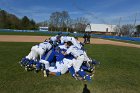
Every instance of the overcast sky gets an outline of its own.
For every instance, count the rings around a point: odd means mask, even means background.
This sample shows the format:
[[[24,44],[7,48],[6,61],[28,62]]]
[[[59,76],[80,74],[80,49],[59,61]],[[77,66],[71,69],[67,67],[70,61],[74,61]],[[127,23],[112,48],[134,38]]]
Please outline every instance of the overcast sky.
[[[16,15],[21,18],[22,17],[26,15],[27,16],[32,19],[33,19],[38,22],[45,21],[43,20],[48,20],[52,12],[59,11],[64,11],[62,10],[68,11],[71,18],[84,17],[88,18],[91,23],[97,23],[114,24],[118,24],[119,22],[120,16],[121,18],[121,24],[125,23],[129,23],[133,24],[134,23],[135,15],[137,19],[137,24],[140,24],[140,0],[0,0],[0,8],[5,10],[11,13]],[[136,15],[137,13],[137,17]]]

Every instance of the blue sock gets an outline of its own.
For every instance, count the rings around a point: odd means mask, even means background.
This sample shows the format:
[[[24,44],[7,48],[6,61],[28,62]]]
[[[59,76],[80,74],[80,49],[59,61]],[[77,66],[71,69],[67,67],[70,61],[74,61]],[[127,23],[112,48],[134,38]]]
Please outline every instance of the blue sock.
[[[39,70],[41,69],[41,63],[37,62],[36,65],[36,69]]]
[[[21,64],[22,64],[28,59],[24,57],[23,59],[22,57]]]
[[[91,77],[88,75],[86,75],[85,78],[87,81],[91,81]]]
[[[22,57],[21,63],[22,65],[26,65],[30,60],[29,59],[24,57],[23,59]]]
[[[68,69],[72,77],[75,73],[75,71],[72,65],[69,69],[68,67]]]
[[[56,72],[56,76],[60,76],[61,74],[61,72]]]
[[[45,64],[42,64],[41,62],[41,69],[45,70],[46,68],[45,69]]]
[[[34,62],[34,60],[31,60],[28,64],[30,67]]]
[[[80,67],[84,70],[88,70],[89,68],[86,66],[82,66]]]
[[[83,77],[87,75],[86,74],[83,70],[79,70],[78,73],[82,78],[85,78]]]
[[[84,72],[86,71],[83,71],[82,69],[78,71],[78,74],[83,78],[88,81],[92,80],[91,79],[90,75],[88,75]]]
[[[26,60],[25,56],[24,58],[22,58],[21,62],[27,61]]]

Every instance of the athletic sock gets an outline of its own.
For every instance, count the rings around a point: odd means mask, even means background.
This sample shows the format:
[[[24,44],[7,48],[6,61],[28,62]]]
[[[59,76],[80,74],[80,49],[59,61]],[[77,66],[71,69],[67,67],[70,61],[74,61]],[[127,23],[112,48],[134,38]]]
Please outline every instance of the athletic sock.
[[[84,70],[88,70],[90,69],[86,66],[82,66],[80,67]]]
[[[40,70],[41,68],[41,63],[37,62],[36,65],[36,70]]]
[[[82,69],[77,72],[83,79],[86,75],[86,74]]]
[[[69,71],[72,77],[73,76],[75,75],[75,71],[73,67],[74,66],[72,66],[68,68]]]

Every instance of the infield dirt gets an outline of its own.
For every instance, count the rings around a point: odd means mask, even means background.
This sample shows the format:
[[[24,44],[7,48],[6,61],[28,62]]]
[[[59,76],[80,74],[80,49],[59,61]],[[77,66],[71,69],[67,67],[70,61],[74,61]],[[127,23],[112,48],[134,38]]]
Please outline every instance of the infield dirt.
[[[11,35],[0,35],[0,42],[43,42],[45,39],[49,39],[51,37],[49,36],[25,36]],[[116,41],[107,40],[96,38],[91,38],[91,44],[106,44],[120,46],[124,46],[131,47],[140,48],[140,45],[127,43]],[[79,38],[78,40],[82,42],[83,42],[83,38]]]

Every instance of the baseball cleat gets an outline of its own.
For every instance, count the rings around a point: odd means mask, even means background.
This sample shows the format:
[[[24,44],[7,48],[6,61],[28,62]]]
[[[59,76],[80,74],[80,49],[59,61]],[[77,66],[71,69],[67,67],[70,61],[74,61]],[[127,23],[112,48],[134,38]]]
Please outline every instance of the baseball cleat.
[[[44,73],[44,77],[48,77],[49,75],[49,70],[44,70],[43,73]]]
[[[24,67],[22,66],[24,65],[20,64],[21,67]]]
[[[83,80],[83,79],[79,74],[75,74],[75,78],[78,80]]]
[[[26,72],[27,71],[31,71],[33,69],[28,65],[26,66],[25,67]]]
[[[47,77],[46,70],[43,71],[44,77]]]
[[[76,73],[75,75],[74,73],[72,77],[77,80],[78,80],[78,79],[76,75]]]
[[[19,63],[22,68],[23,66],[23,65],[21,61],[17,62]]]
[[[36,69],[35,70],[34,72],[37,73],[40,71]]]
[[[26,65],[25,70],[26,71],[28,71],[28,67]]]
[[[84,78],[85,80],[90,81],[91,81],[91,76],[90,75],[86,75]]]
[[[94,74],[91,74],[90,76],[91,78],[94,77]]]
[[[17,62],[20,64],[21,64],[21,61]]]
[[[36,65],[32,64],[34,65],[31,67],[36,68]]]

